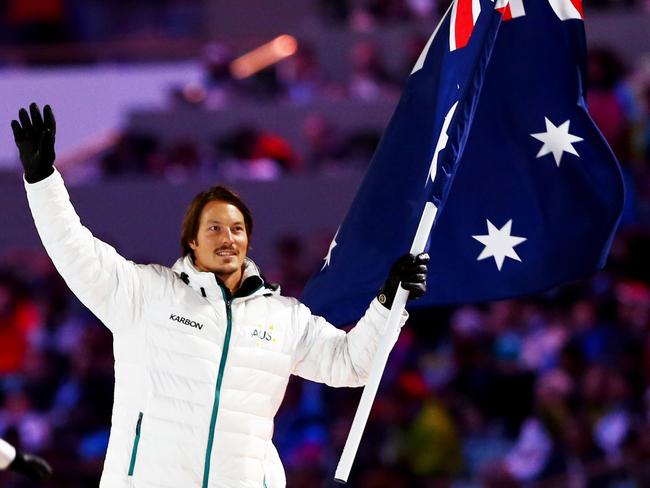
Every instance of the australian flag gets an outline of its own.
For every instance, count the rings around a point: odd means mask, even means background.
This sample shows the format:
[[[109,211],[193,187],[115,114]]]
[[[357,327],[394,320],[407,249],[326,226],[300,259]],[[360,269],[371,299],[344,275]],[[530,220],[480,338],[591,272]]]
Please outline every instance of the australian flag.
[[[303,300],[316,313],[341,326],[358,320],[382,283],[395,259],[409,251],[425,205],[434,205],[438,213],[426,248],[431,256],[427,293],[417,305],[436,305],[478,302],[535,293],[560,283],[589,275],[604,265],[623,206],[623,186],[618,162],[590,117],[585,102],[586,48],[581,0],[454,0],[412,70],[401,98],[357,194],[319,270],[306,287]]]

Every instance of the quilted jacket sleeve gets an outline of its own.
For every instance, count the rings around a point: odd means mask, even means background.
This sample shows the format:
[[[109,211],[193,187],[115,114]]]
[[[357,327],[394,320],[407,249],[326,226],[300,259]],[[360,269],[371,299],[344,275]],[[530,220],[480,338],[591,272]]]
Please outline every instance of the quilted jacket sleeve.
[[[44,180],[31,184],[24,182],[29,204],[39,235],[48,254],[59,272],[78,299],[86,306],[113,332],[138,322],[146,295],[142,295],[151,287],[143,283],[146,274],[145,266],[136,265],[120,256],[113,247],[95,238],[88,229],[83,226],[71,203],[61,175],[56,171]]]
[[[375,299],[371,303],[364,316],[349,332],[337,328],[321,317],[313,315],[307,307],[301,304],[297,306],[296,317],[299,333],[299,337],[293,364],[293,373],[304,378],[336,387],[352,387],[365,385],[369,374],[374,356],[384,332],[389,312]],[[408,315],[406,311],[402,315],[400,327],[406,322]],[[390,339],[395,343],[399,334]]]
[[[6,469],[13,461],[16,455],[16,451],[14,447],[5,441],[0,438],[0,470]]]

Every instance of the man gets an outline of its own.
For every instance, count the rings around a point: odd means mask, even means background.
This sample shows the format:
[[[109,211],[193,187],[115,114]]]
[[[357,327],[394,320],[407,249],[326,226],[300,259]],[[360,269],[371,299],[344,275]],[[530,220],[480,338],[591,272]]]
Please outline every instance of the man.
[[[38,232],[51,259],[73,292],[113,333],[115,364],[115,394],[110,439],[100,486],[151,488],[280,487],[285,485],[284,471],[272,441],[273,421],[291,374],[335,386],[361,386],[365,382],[399,282],[416,297],[425,292],[427,255],[405,256],[396,262],[378,297],[370,305],[364,316],[348,334],[311,314],[308,308],[293,298],[283,297],[276,288],[265,282],[254,263],[246,257],[254,224],[249,210],[235,193],[218,186],[196,196],[184,218],[181,243],[184,256],[171,268],[155,265],[137,265],[120,257],[113,248],[95,238],[80,222],[71,204],[61,176],[54,168],[55,120],[50,106],[45,106],[43,115],[34,103],[28,112],[22,108],[12,127],[23,165],[26,191]]]
[[[4,440],[0,438],[0,470],[10,470],[23,475],[34,481],[40,481],[48,479],[52,475],[52,470],[46,461],[37,456],[20,452],[10,444]]]

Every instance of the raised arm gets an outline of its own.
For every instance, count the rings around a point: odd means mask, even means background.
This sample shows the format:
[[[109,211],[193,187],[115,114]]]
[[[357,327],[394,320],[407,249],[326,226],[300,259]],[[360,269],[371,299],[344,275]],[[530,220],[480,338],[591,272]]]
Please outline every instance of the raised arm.
[[[30,106],[30,115],[23,107],[19,111],[19,121],[13,119],[11,126],[24,170],[25,180],[29,183],[34,183],[42,180],[51,175],[54,171],[55,152],[54,147],[56,131],[56,123],[51,107],[46,105],[42,116],[37,105],[33,102]]]
[[[380,339],[384,335],[389,311],[400,283],[406,289],[410,291],[410,298],[419,298],[425,293],[428,255],[422,254],[415,256],[407,254],[396,261],[392,268],[386,281],[380,290],[376,299],[372,301],[364,316],[351,331],[346,332],[331,325],[322,317],[312,315],[306,306],[300,305],[296,313],[301,332],[294,360],[293,373],[302,377],[337,387],[346,386],[361,386],[365,385]],[[401,326],[405,323],[408,315],[405,311],[401,320]],[[398,340],[396,335],[393,340]]]
[[[143,281],[151,271],[124,259],[110,246],[95,238],[81,223],[71,203],[61,175],[54,169],[56,125],[52,109],[46,105],[42,117],[37,104],[31,104],[29,115],[25,109],[19,111],[19,121],[13,120],[11,125],[24,169],[25,187],[31,211],[40,237],[55,266],[75,295],[113,331],[137,322],[149,288]]]

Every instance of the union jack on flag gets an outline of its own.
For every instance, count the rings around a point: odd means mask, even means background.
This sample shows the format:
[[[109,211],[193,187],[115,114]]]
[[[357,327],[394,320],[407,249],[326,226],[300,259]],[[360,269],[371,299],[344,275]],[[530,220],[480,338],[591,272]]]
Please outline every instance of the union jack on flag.
[[[465,47],[468,43],[481,10],[480,0],[460,0],[453,3],[451,7],[450,36],[449,34],[449,47],[451,51]]]
[[[468,43],[481,10],[481,4],[480,0],[458,0],[452,4],[451,11],[449,45],[450,51],[465,47]],[[584,19],[583,12],[582,0],[548,0],[555,13],[561,20],[574,19]],[[503,20],[509,20],[525,15],[524,4],[524,0],[496,0],[495,9],[502,13]]]

